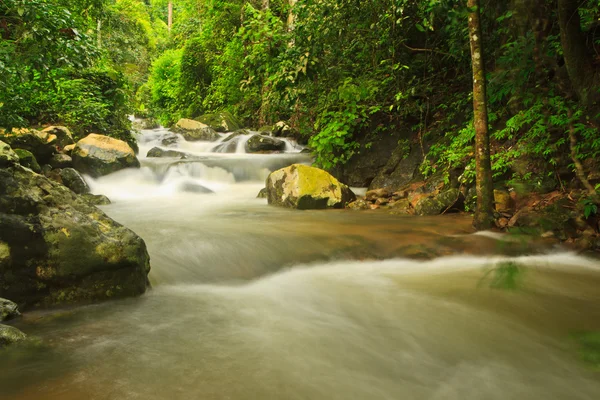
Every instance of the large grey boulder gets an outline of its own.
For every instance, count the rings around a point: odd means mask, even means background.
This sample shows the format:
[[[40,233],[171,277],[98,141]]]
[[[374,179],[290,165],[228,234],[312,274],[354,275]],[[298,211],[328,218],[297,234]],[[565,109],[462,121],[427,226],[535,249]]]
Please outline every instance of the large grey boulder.
[[[291,208],[306,209],[343,208],[346,204],[356,200],[355,194],[345,185],[341,183],[326,171],[301,164],[295,164],[288,167],[272,172],[266,180],[266,187],[268,204]]]
[[[149,258],[144,241],[133,232],[112,220],[101,211],[64,186],[19,165],[15,164],[0,169],[0,296],[28,306],[47,306],[60,304],[88,302],[143,294],[148,286]]]
[[[17,304],[9,300],[0,297],[0,321],[4,321],[10,319],[20,316],[20,311],[19,313]],[[2,250],[0,248],[0,253]]]
[[[219,139],[220,135],[211,127],[204,123],[189,119],[180,119],[172,129],[174,132],[179,133],[183,136],[185,140],[190,141],[215,141]]]
[[[153,147],[153,148],[149,150],[146,156],[149,158],[176,157],[177,158],[186,158],[187,154],[186,153],[174,150],[165,150],[158,147]]]
[[[247,153],[253,153],[269,151],[281,151],[285,150],[286,145],[284,141],[273,137],[256,134],[251,136],[246,143],[245,148]]]
[[[100,177],[125,168],[139,168],[140,164],[132,148],[124,141],[106,136],[97,134],[91,134],[78,142],[72,152],[73,165],[76,170],[94,177]]]
[[[45,133],[56,136],[57,140],[56,144],[60,149],[64,149],[66,146],[76,143],[70,131],[67,127],[61,126],[50,126],[42,130],[43,133]]]
[[[90,189],[87,183],[81,175],[75,169],[71,168],[65,168],[60,171],[60,177],[63,184],[74,192],[78,194],[82,194],[89,193]]]

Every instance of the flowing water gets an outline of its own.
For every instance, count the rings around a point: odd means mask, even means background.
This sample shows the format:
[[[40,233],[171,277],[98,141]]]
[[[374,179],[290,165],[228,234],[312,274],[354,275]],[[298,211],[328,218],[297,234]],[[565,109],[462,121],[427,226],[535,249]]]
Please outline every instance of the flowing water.
[[[295,211],[266,206],[266,200],[255,198],[269,171],[296,162],[310,162],[290,141],[287,153],[266,155],[244,154],[241,144],[235,153],[214,153],[215,144],[179,141],[178,148],[191,154],[187,159],[142,159],[141,170],[127,170],[90,182],[94,192],[106,194],[114,203],[102,208],[112,217],[144,237],[151,256],[153,289],[142,297],[65,310],[30,312],[14,325],[40,340],[39,344],[5,351],[0,357],[0,399],[145,399],[259,400],[440,399],[600,399],[600,372],[583,361],[578,333],[600,332],[600,262],[560,250],[548,243],[490,233],[473,234],[468,216],[452,215],[430,218],[390,216],[382,212],[320,211]],[[161,141],[165,130],[146,131],[140,141],[141,155]]]

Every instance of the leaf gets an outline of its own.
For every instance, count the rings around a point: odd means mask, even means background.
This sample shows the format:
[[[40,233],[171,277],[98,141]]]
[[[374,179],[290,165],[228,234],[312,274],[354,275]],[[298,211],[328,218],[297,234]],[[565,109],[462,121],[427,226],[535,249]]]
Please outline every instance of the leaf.
[[[18,15],[22,17],[24,15],[25,11],[25,9],[21,7],[20,7],[16,9],[18,10],[17,11]]]
[[[418,30],[421,32],[425,32],[425,28],[421,25],[419,24],[415,24],[415,26],[417,29]]]

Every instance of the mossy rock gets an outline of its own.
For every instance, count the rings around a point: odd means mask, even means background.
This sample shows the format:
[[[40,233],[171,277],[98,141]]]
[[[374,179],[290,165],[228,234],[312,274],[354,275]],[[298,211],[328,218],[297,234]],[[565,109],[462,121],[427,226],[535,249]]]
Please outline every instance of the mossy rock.
[[[11,326],[0,324],[0,349],[23,341],[27,339],[26,335],[18,329]]]
[[[42,132],[32,129],[22,128],[24,129],[14,129],[10,132],[5,132],[0,135],[0,139],[9,145],[14,149],[22,149],[30,151],[35,157],[39,164],[44,164],[48,163],[52,155],[56,153],[56,146],[58,142],[56,135],[46,132]]]
[[[268,204],[291,208],[304,209],[342,208],[357,199],[355,195],[348,186],[341,183],[326,171],[301,164],[295,164],[288,167],[275,171],[268,176],[266,183]]]
[[[256,134],[251,137],[247,140],[245,147],[247,153],[255,153],[269,151],[281,151],[285,150],[286,144],[284,141],[268,136]]]
[[[0,321],[4,321],[10,319],[20,316],[20,311],[19,313],[17,304],[9,300],[0,297]]]
[[[81,195],[81,199],[82,198],[91,204],[95,206],[102,205],[110,205],[111,203],[110,199],[107,196],[103,195],[99,195],[88,193],[86,193]]]
[[[241,123],[230,113],[226,111],[212,114],[206,114],[194,119],[197,121],[207,125],[213,129],[218,132],[232,132],[241,129]]]
[[[10,166],[19,162],[19,158],[18,156],[7,143],[0,141],[0,167]]]
[[[41,168],[34,155],[30,151],[23,149],[15,149],[14,151],[19,158],[19,163],[24,166],[32,170],[37,173],[41,173],[42,172]]]
[[[43,129],[42,132],[47,133],[51,135],[55,135],[57,138],[57,145],[62,149],[69,145],[76,144],[72,134],[68,128],[63,126],[50,126]]]
[[[187,157],[186,153],[174,150],[165,150],[158,147],[153,147],[153,148],[149,150],[146,156],[149,158],[161,158],[166,157],[181,158],[185,158]]]
[[[73,168],[65,168],[60,171],[60,177],[63,184],[74,192],[78,194],[82,194],[89,193],[90,189],[84,178]]]
[[[215,141],[220,139],[220,135],[211,127],[206,124],[194,120],[188,119],[180,119],[172,129],[173,131],[182,135],[186,141]]]
[[[127,168],[139,168],[140,164],[133,149],[126,142],[103,135],[91,134],[85,138],[80,140],[72,152],[73,164],[75,169],[82,173],[87,174],[93,177],[100,177]]]
[[[416,204],[415,209],[416,214],[422,216],[429,216],[438,215],[442,213],[445,208],[443,203],[438,200],[434,198],[423,198]]]

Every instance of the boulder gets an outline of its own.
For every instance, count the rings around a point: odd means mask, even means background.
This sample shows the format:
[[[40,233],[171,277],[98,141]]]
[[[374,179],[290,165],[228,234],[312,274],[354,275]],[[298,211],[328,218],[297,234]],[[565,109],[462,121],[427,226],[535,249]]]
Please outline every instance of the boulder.
[[[83,199],[91,204],[95,206],[102,205],[107,205],[111,204],[111,202],[109,198],[104,195],[98,195],[90,193],[85,193],[79,197]]]
[[[174,132],[179,133],[183,136],[185,140],[190,141],[215,141],[220,139],[220,135],[212,128],[205,124],[194,120],[188,119],[180,119],[177,123],[173,129]]]
[[[56,153],[57,137],[56,135],[46,132],[42,132],[32,129],[14,129],[10,132],[4,132],[0,137],[0,139],[9,145],[14,149],[22,149],[30,151],[35,157],[40,164],[44,164],[48,163],[52,155]]]
[[[125,168],[139,168],[140,164],[132,148],[126,142],[103,135],[91,134],[79,141],[72,153],[74,167],[79,171],[94,177],[100,177]]]
[[[19,162],[19,158],[17,154],[13,151],[9,145],[4,142],[0,141],[0,167],[3,167],[15,164]]]
[[[37,173],[41,173],[42,170],[35,157],[30,151],[22,149],[17,149],[13,151],[19,156],[19,162],[21,165],[30,169]]]
[[[227,112],[220,112],[218,113],[210,114],[206,114],[196,118],[196,120],[210,127],[218,132],[230,132],[235,131],[241,128],[241,124],[231,113]]]
[[[132,231],[122,226],[67,188],[17,164],[0,170],[0,297],[4,297],[26,306],[48,306],[60,304],[88,302],[143,294],[148,286],[149,258],[144,241]]]
[[[326,171],[301,164],[294,164],[288,167],[272,172],[266,180],[268,204],[291,208],[306,209],[342,208],[356,199],[356,195],[347,186],[341,183]]]
[[[514,207],[512,198],[509,192],[505,190],[501,190],[495,189],[493,192],[494,196],[494,200],[495,208],[497,212],[508,212],[512,211]]]
[[[256,131],[259,132],[261,134],[269,136],[274,136],[274,132],[275,128],[274,125],[265,125],[267,126],[262,126]]]
[[[240,129],[233,132],[226,137],[224,138],[222,142],[226,142],[230,141],[235,138],[242,135],[249,135],[253,132],[247,129]]]
[[[245,148],[247,153],[254,153],[266,151],[281,151],[285,150],[286,145],[284,141],[272,137],[256,134],[251,136],[246,143]]]
[[[18,329],[11,326],[0,324],[0,349],[9,346],[27,339],[26,335]]]
[[[147,156],[149,158],[175,157],[178,158],[186,158],[187,154],[183,152],[172,150],[165,150],[158,147],[153,147],[152,149],[148,151]]]
[[[267,190],[266,188],[262,188],[257,195],[257,198],[266,199],[267,197]]]
[[[360,210],[369,210],[371,204],[364,199],[361,198],[354,201],[350,203],[346,206],[346,208],[357,211]]]
[[[220,143],[215,147],[212,151],[216,153],[236,153],[238,145],[240,139],[241,138],[237,137],[231,140]]]
[[[365,199],[368,201],[374,201],[378,199],[379,198],[387,198],[391,196],[391,195],[388,189],[384,188],[379,188],[381,189],[375,189],[367,191],[365,195]]]
[[[415,206],[415,212],[419,215],[438,215],[446,211],[455,210],[453,211],[464,209],[464,198],[461,192],[455,188],[451,188],[440,193],[434,197],[425,197],[420,199]]]
[[[0,297],[0,321],[4,321],[10,319],[20,316],[20,311],[19,313],[17,304],[9,300]]]
[[[76,145],[74,144],[70,144],[66,146],[65,146],[62,151],[65,155],[66,154],[70,156],[72,152],[75,148]]]
[[[272,135],[278,137],[282,137],[291,136],[293,133],[292,129],[287,123],[283,121],[278,121],[272,128]]]
[[[422,199],[415,205],[415,211],[417,215],[426,216],[438,215],[442,213],[445,209],[443,204],[439,200],[432,198],[427,197]]]
[[[387,188],[392,192],[401,188],[416,178],[419,173],[419,167],[423,158],[421,150],[419,146],[414,145],[407,147],[405,143],[400,143],[389,157],[384,156],[383,160],[388,160],[378,172],[374,178],[370,183],[369,188]]]
[[[172,133],[168,133],[163,136],[160,140],[161,140],[161,144],[166,147],[175,145],[179,141],[179,137],[176,134]]]
[[[57,145],[60,149],[64,149],[66,146],[71,145],[76,143],[69,129],[63,126],[49,126],[41,131],[50,135],[55,135],[57,138]]]
[[[391,203],[388,204],[388,209],[390,209],[390,213],[392,214],[399,215],[408,215],[413,213],[413,210],[411,209],[411,205],[408,199],[404,198],[405,199],[400,199]]]
[[[63,184],[74,192],[78,194],[82,194],[89,193],[90,189],[88,185],[82,176],[75,169],[71,168],[65,168],[60,171],[60,177]]]
[[[68,155],[67,154],[57,153],[59,154],[54,154],[51,158],[49,162],[49,165],[54,168],[69,168],[73,166],[73,162],[72,158]]]

